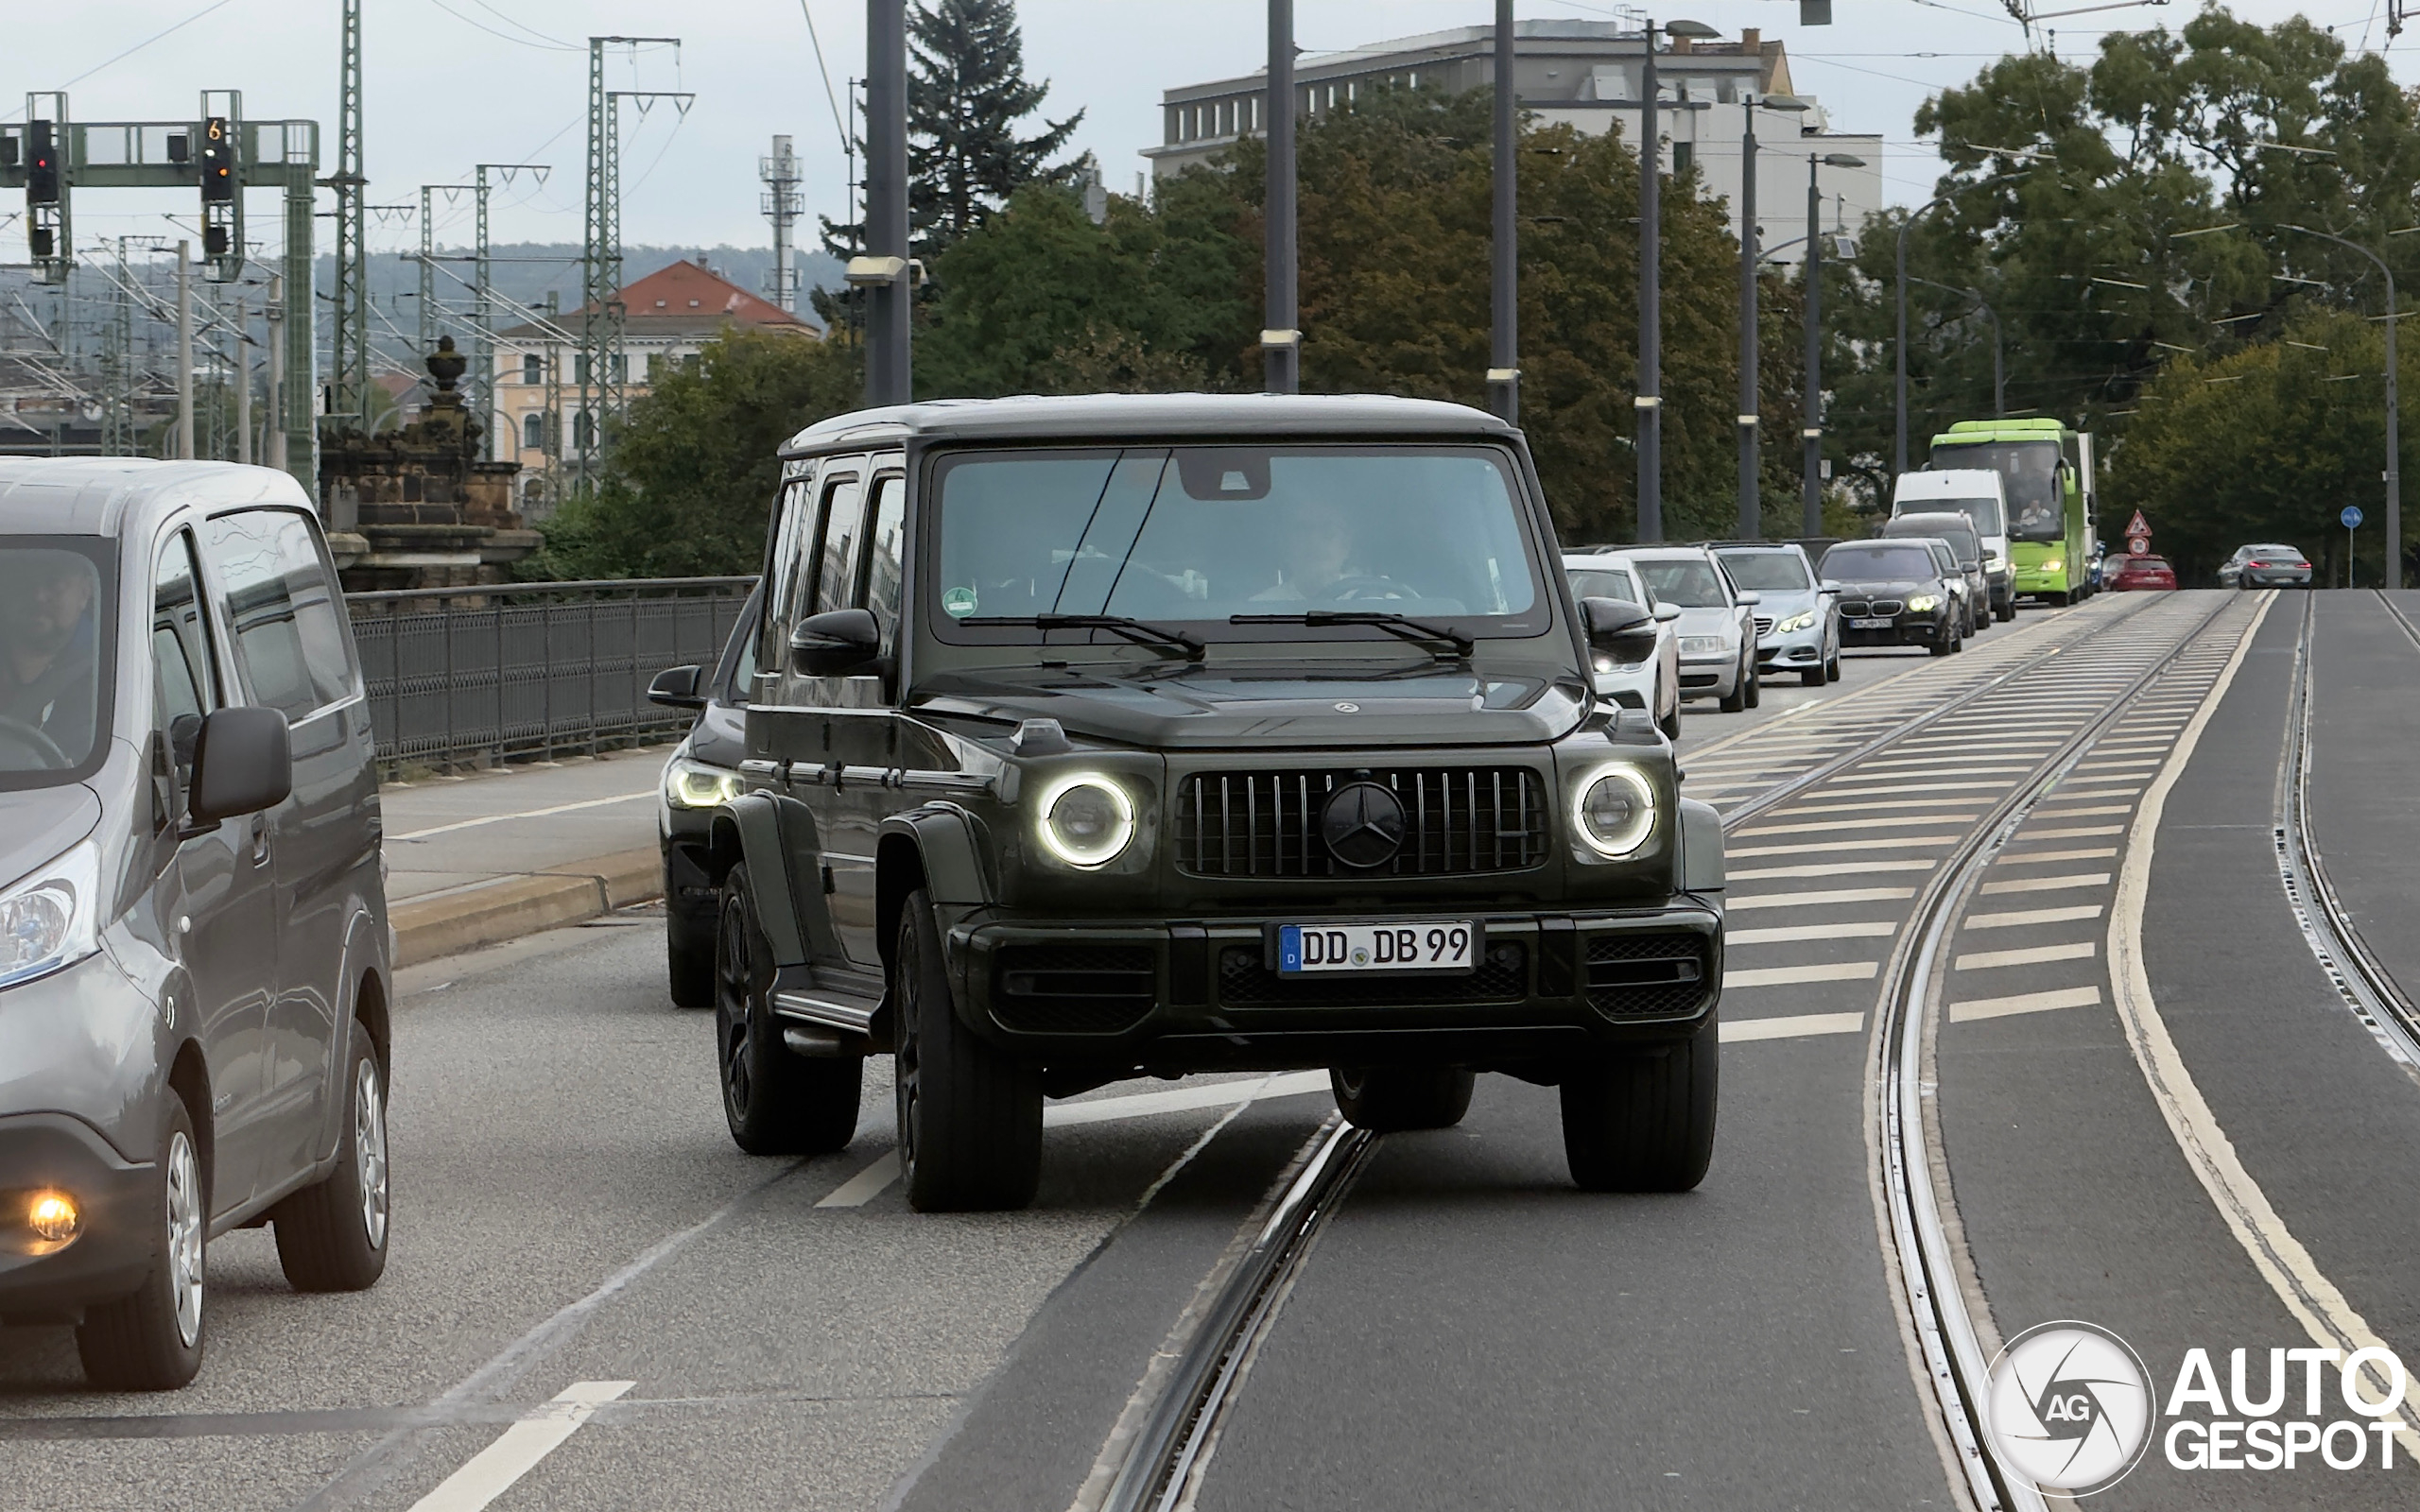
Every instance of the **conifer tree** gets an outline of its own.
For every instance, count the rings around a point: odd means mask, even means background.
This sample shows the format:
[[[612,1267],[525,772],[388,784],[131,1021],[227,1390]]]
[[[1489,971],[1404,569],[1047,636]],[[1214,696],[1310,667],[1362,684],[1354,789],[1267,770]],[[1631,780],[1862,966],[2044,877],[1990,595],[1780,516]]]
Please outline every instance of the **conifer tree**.
[[[1027,182],[1067,177],[1073,165],[1048,166],[1084,117],[1081,110],[1063,121],[1042,120],[1043,130],[1020,136],[1020,127],[1037,112],[1050,86],[1027,80],[1013,0],[932,0],[913,7],[909,12],[908,151],[911,238],[920,256],[931,256],[963,236]]]

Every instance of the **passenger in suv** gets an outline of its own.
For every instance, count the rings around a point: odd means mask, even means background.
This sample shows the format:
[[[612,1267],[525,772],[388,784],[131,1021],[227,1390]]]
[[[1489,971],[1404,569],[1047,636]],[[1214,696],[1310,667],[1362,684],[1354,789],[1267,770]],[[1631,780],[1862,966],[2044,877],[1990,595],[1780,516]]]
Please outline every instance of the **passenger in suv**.
[[[1657,626],[1644,610],[1563,591],[1549,514],[1519,432],[1475,409],[1400,398],[1167,395],[951,402],[859,412],[811,426],[784,448],[741,795],[716,816],[712,859],[723,895],[716,1019],[723,1105],[735,1141],[755,1154],[838,1149],[856,1127],[862,1058],[892,1054],[901,1177],[917,1209],[1018,1208],[1036,1193],[1044,1101],[1140,1074],[1326,1067],[1345,1115],[1372,1129],[1439,1127],[1461,1120],[1480,1070],[1558,1086],[1573,1177],[1593,1189],[1681,1190],[1700,1181],[1713,1147],[1722,846],[1714,810],[1678,798],[1671,750],[1647,715],[1593,696],[1590,651],[1635,662],[1651,652]]]
[[[344,604],[307,498],[285,473],[220,464],[36,459],[0,462],[0,684],[8,685],[0,719],[0,1320],[73,1322],[86,1373],[97,1386],[156,1390],[192,1380],[205,1351],[208,1241],[234,1226],[271,1222],[286,1278],[300,1290],[362,1289],[379,1279],[388,1248],[389,936],[371,724]]]

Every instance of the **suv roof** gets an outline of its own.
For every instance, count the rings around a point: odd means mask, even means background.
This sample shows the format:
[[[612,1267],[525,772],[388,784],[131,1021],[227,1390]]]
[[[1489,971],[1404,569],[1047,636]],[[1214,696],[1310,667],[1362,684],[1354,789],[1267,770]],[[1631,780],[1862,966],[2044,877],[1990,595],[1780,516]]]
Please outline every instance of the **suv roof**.
[[[856,411],[816,422],[793,436],[781,451],[785,457],[829,450],[838,446],[896,443],[911,438],[928,440],[1148,437],[1264,439],[1274,437],[1515,438],[1519,430],[1490,413],[1462,404],[1382,395],[1184,394],[1062,396],[1025,395],[993,399],[942,400]]]

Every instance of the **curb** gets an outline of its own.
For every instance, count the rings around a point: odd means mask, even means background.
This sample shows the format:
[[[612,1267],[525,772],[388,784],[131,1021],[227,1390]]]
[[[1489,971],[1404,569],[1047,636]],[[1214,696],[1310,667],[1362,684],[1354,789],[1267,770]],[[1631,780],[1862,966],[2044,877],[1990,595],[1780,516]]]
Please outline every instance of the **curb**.
[[[658,899],[662,894],[662,860],[657,849],[646,848],[570,862],[542,871],[512,874],[393,905],[389,915],[395,936],[394,968],[401,969],[546,930],[581,922],[610,911]]]

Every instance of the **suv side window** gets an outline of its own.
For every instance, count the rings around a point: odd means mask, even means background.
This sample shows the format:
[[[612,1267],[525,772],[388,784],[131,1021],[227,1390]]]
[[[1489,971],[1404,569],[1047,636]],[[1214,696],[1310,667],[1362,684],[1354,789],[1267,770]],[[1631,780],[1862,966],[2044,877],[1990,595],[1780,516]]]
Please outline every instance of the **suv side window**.
[[[252,700],[281,710],[293,724],[354,695],[358,685],[334,576],[304,516],[289,509],[252,509],[215,518],[203,526],[203,552],[225,589],[238,666]]]
[[[905,479],[896,473],[881,476],[876,482],[867,556],[868,563],[863,604],[873,614],[882,633],[882,644],[887,651],[893,648],[892,633],[899,616],[904,541]]]
[[[813,529],[813,480],[811,476],[793,479],[784,488],[777,503],[777,523],[768,566],[764,618],[772,622],[786,622],[799,593],[799,540]]]
[[[164,542],[156,562],[151,643],[154,678],[153,725],[174,754],[180,789],[190,782],[192,757],[200,719],[218,706],[220,699],[209,626],[198,591],[199,576],[189,532],[179,528]]]
[[[852,606],[864,521],[864,502],[860,477],[852,473],[828,480],[823,489],[821,546],[817,556],[810,612],[821,613]]]

